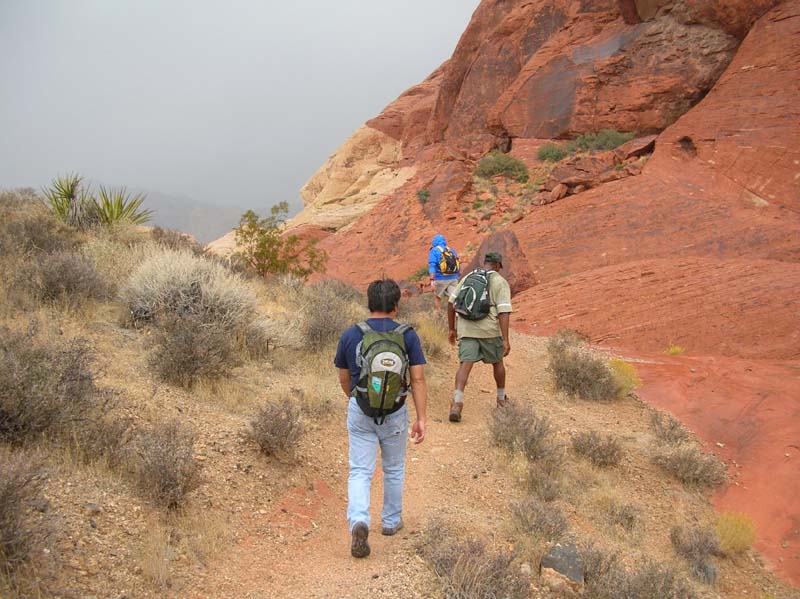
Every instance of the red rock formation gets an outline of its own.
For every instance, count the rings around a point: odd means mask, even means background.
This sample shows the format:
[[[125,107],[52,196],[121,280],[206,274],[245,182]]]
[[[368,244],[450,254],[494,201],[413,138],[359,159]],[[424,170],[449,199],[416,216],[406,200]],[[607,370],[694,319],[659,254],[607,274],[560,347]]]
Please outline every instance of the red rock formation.
[[[500,272],[509,283],[513,295],[535,285],[535,279],[528,260],[522,251],[515,235],[509,229],[488,236],[482,243],[477,252],[471,261],[462,265],[462,276],[476,268],[484,266],[484,259],[487,252],[499,252],[503,258],[503,267]]]

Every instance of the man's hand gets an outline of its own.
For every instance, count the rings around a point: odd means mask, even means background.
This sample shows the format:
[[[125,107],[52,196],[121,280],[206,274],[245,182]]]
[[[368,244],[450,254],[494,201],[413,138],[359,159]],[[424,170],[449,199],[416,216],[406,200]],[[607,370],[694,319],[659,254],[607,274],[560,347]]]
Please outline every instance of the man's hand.
[[[435,291],[435,280],[432,278],[431,277],[430,282],[431,289]]]
[[[417,444],[421,443],[425,439],[426,424],[424,420],[417,419],[412,426],[410,436],[414,443]]]
[[[455,330],[450,330],[448,334],[448,340],[450,344],[454,346],[456,343],[457,338],[457,334]]]
[[[509,355],[511,347],[509,342],[508,339],[504,338],[503,341],[504,352],[503,355],[504,357]]]

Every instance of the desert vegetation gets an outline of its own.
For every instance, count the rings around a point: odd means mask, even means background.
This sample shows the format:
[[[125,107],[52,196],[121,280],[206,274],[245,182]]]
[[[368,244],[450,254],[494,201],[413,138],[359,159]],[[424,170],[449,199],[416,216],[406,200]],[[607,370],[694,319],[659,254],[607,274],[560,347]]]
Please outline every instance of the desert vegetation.
[[[496,150],[491,152],[478,161],[474,173],[476,176],[487,179],[499,175],[513,179],[521,183],[527,182],[529,177],[528,170],[523,162],[505,153]]]
[[[581,152],[587,152],[607,150],[613,149],[633,139],[635,134],[631,132],[621,132],[611,129],[603,129],[596,132],[590,132],[580,135],[564,144],[548,143],[544,144],[539,148],[537,156],[541,161],[557,162],[568,156]]]

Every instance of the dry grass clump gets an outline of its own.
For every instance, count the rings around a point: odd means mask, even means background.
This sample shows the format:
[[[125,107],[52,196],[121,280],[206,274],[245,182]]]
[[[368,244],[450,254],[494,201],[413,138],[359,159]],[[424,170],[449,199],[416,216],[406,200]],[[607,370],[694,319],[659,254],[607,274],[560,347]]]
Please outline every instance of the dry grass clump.
[[[200,380],[213,381],[229,377],[233,368],[241,363],[231,333],[218,323],[204,321],[202,316],[194,315],[187,315],[183,317],[169,316],[164,319],[153,337],[153,347],[148,360],[151,370],[163,381],[190,389]]]
[[[65,251],[51,254],[40,254],[20,270],[16,279],[17,284],[28,291],[37,301],[58,302],[67,305],[79,305],[89,300],[105,300],[111,296],[111,289],[94,265],[77,252]]]
[[[511,452],[518,452],[533,462],[540,461],[559,460],[562,446],[554,440],[554,432],[548,417],[539,417],[532,408],[511,401],[505,408],[494,411],[489,426],[493,442]]]
[[[199,487],[201,480],[201,464],[193,457],[194,435],[182,428],[176,421],[163,424],[159,424],[148,430],[141,430],[133,442],[134,451],[133,468],[140,490],[159,507],[169,510],[175,510],[183,505],[189,493]]]
[[[689,433],[678,420],[667,414],[659,412],[653,412],[651,419],[651,425],[654,433],[659,441],[669,444],[677,444],[689,440]]]
[[[642,382],[634,366],[631,364],[620,359],[615,358],[608,361],[609,366],[619,387],[618,397],[621,399],[625,397],[641,386]]]
[[[5,586],[14,586],[14,579],[19,570],[28,563],[40,549],[40,545],[46,536],[46,532],[41,521],[34,516],[32,504],[39,498],[43,478],[39,468],[22,454],[0,451],[0,591]]]
[[[50,341],[38,335],[33,324],[25,334],[0,327],[0,441],[16,445],[36,442],[43,438],[69,440],[80,438],[88,429],[87,425],[106,414],[110,408],[110,394],[95,385],[96,372],[92,364],[93,353],[84,339]]]
[[[727,555],[733,555],[745,552],[752,546],[755,541],[756,533],[756,526],[751,517],[744,513],[730,512],[724,512],[719,517],[716,527],[716,532],[718,536],[720,550]]]
[[[429,359],[438,359],[446,355],[449,347],[448,334],[448,327],[444,313],[415,313],[410,322],[418,334],[420,339],[425,356]]]
[[[624,502],[612,497],[604,501],[604,506],[611,524],[621,526],[626,532],[630,532],[635,528],[640,516],[641,510],[634,504]]]
[[[716,567],[710,558],[719,552],[720,548],[719,540],[714,530],[707,528],[689,528],[677,526],[671,530],[670,539],[676,553],[686,560],[694,577],[707,584],[713,584],[716,578]]]
[[[121,241],[110,235],[107,230],[103,233],[92,236],[80,249],[81,255],[94,266],[95,270],[99,273],[113,291],[115,295],[136,269],[151,256],[161,250],[156,245],[150,242],[132,241]]]
[[[417,548],[418,554],[426,561],[442,583],[445,597],[456,599],[527,599],[530,595],[529,581],[515,564],[515,554],[502,551],[491,551],[485,541],[473,538],[461,539],[439,521],[432,521],[423,534]]]
[[[344,330],[358,320],[366,316],[364,309],[365,302],[359,292],[336,280],[324,280],[306,287],[302,292],[303,336],[307,350],[318,351],[323,349],[336,341]]]
[[[572,437],[572,445],[575,452],[582,456],[587,458],[595,465],[601,467],[615,466],[619,463],[622,457],[623,453],[622,447],[619,441],[611,435],[603,437],[595,431],[581,432]]]
[[[293,456],[304,433],[301,407],[294,401],[286,398],[281,401],[271,401],[264,404],[250,422],[249,437],[257,443],[262,453],[269,456],[280,454]]]
[[[576,396],[586,400],[599,401],[612,400],[622,397],[624,389],[605,360],[593,354],[590,349],[570,336],[554,336],[548,344],[549,361],[548,370],[553,377],[555,388],[572,396]]]
[[[688,486],[707,488],[717,486],[725,480],[726,474],[725,465],[719,459],[712,455],[702,453],[696,446],[686,443],[681,443],[676,446],[659,449],[653,457],[653,462],[677,478],[683,483]]]
[[[84,238],[79,232],[63,223],[41,204],[33,190],[0,191],[0,254],[28,255],[34,253],[51,253],[71,250],[77,247]]]
[[[641,559],[630,568],[623,566],[618,554],[590,545],[582,551],[585,570],[585,585],[583,597],[590,599],[695,599],[696,595],[688,584],[673,567],[646,559]]]
[[[557,541],[562,538],[569,528],[568,522],[559,509],[553,505],[547,505],[534,498],[529,497],[512,503],[511,508],[512,517],[516,527],[523,535],[543,541]]]

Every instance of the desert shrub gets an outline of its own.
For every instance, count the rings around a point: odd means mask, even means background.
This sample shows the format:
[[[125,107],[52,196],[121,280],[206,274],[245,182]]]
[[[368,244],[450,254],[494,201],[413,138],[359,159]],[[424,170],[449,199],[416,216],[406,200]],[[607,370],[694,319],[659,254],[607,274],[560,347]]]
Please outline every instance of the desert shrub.
[[[572,396],[576,396],[586,400],[597,401],[613,400],[620,397],[622,390],[607,362],[601,358],[594,355],[588,348],[561,340],[556,340],[548,343],[549,361],[548,370],[553,377],[555,388]]]
[[[527,182],[529,176],[527,167],[523,162],[507,154],[495,150],[482,158],[477,164],[474,173],[477,177],[488,178],[499,175],[514,179],[522,183]]]
[[[689,434],[682,424],[670,415],[659,412],[653,412],[651,418],[651,425],[654,433],[659,441],[670,444],[677,444],[685,441],[689,439]]]
[[[408,315],[408,322],[413,326],[414,330],[418,333],[425,356],[429,359],[437,359],[447,354],[449,346],[448,335],[448,327],[445,315],[441,312],[415,312]]]
[[[339,282],[330,282],[324,281],[309,286],[303,294],[303,336],[307,348],[313,350],[320,350],[337,340],[344,329],[353,324],[358,318],[359,308],[363,308],[364,301],[361,306],[356,305],[351,292]]]
[[[655,562],[648,559],[641,559],[629,568],[623,566],[618,554],[609,552],[595,546],[590,546],[581,551],[584,559],[585,581],[584,597],[591,599],[695,599],[695,594],[684,579],[669,565]]]
[[[190,235],[173,229],[166,229],[159,227],[153,227],[149,233],[150,239],[157,244],[165,248],[172,250],[186,250],[196,255],[203,255],[205,252],[203,245],[197,242],[197,240]]]
[[[110,297],[111,289],[92,263],[76,252],[58,252],[53,254],[40,254],[19,271],[17,283],[39,301],[51,301],[74,305],[91,300],[102,300]]]
[[[568,529],[568,523],[558,507],[551,505],[547,505],[534,498],[527,498],[512,503],[511,508],[512,518],[518,530],[527,536],[531,536],[542,541],[557,541],[564,536]]]
[[[266,320],[262,319],[257,319],[250,322],[247,326],[244,332],[244,350],[248,358],[253,359],[261,359],[265,357],[269,354],[273,336],[273,330]]]
[[[415,271],[406,279],[411,282],[416,282],[424,280],[429,278],[429,271],[427,266],[424,266]]]
[[[262,453],[266,455],[274,455],[278,454],[293,455],[304,433],[304,428],[301,415],[302,411],[297,402],[285,398],[281,401],[268,402],[261,406],[257,413],[250,423],[249,435],[258,445]]]
[[[204,320],[202,315],[188,314],[184,316],[170,316],[162,320],[152,339],[152,350],[149,357],[149,366],[160,380],[191,389],[199,379],[213,381],[229,376],[233,368],[241,363],[233,335],[218,322]]]
[[[315,240],[303,241],[295,234],[283,235],[283,227],[288,209],[286,201],[271,207],[270,217],[262,219],[253,211],[247,211],[242,215],[239,226],[235,231],[238,250],[235,255],[258,274],[262,276],[273,274],[292,274],[304,279],[313,273],[326,271],[327,254],[318,248]]]
[[[506,407],[493,412],[489,428],[492,439],[495,444],[512,452],[519,452],[529,460],[534,462],[555,459],[562,448],[554,439],[554,432],[548,418],[537,416],[533,409],[511,401]]]
[[[716,568],[710,558],[720,550],[719,540],[714,530],[706,528],[689,528],[677,526],[671,530],[670,539],[676,553],[686,560],[694,577],[707,584],[713,584],[716,577]]]
[[[634,366],[620,359],[610,359],[608,363],[619,389],[618,396],[621,400],[636,389],[641,386],[642,382]]]
[[[618,440],[610,435],[603,437],[595,431],[581,432],[572,437],[572,444],[573,448],[578,454],[587,458],[595,465],[601,467],[616,466],[620,461],[623,454],[622,446]]]
[[[660,449],[653,457],[652,461],[677,478],[686,485],[697,487],[711,487],[721,484],[725,479],[726,474],[724,465],[719,459],[712,455],[703,453],[696,447],[687,443],[683,443],[676,446]]]
[[[530,464],[526,474],[526,483],[527,487],[533,495],[542,501],[547,502],[551,502],[558,498],[562,493],[562,481],[557,462],[554,464],[550,461],[547,461]]]
[[[26,333],[18,333],[0,327],[0,441],[16,445],[36,442],[45,436],[49,439],[73,439],[93,419],[102,417],[109,410],[111,397],[109,393],[97,387],[95,382],[96,374],[92,364],[93,353],[85,340],[53,341],[40,339],[34,327]]]
[[[590,132],[581,135],[567,144],[567,151],[573,153],[581,151],[610,150],[615,148],[633,139],[635,133],[629,132],[621,132],[611,129],[603,129],[597,132]]]
[[[567,150],[563,147],[559,145],[551,143],[546,143],[539,148],[537,152],[537,156],[539,160],[553,162],[557,162],[565,158],[568,154]]]
[[[0,451],[0,591],[4,582],[9,583],[22,566],[29,562],[34,555],[40,551],[40,545],[46,536],[46,532],[41,521],[35,518],[33,514],[32,504],[39,499],[43,478],[39,467],[21,454]]]
[[[445,597],[456,599],[521,599],[529,597],[530,591],[528,578],[522,574],[514,562],[515,554],[502,551],[492,551],[484,541],[474,538],[460,539],[444,525],[436,521],[432,521],[423,534],[417,548],[418,554],[426,561],[442,583]]]
[[[201,480],[201,464],[195,460],[193,453],[194,435],[182,428],[176,421],[157,425],[150,429],[141,430],[133,442],[135,450],[134,472],[136,476],[139,488],[143,494],[161,508],[172,510],[179,508],[183,505],[189,493],[199,487]]]
[[[133,323],[144,323],[174,316],[196,316],[204,322],[217,324],[227,331],[240,331],[255,317],[255,296],[240,277],[231,273],[221,264],[196,256],[185,250],[177,251],[165,250],[150,255],[132,274],[120,291],[121,301],[128,307]]]
[[[724,512],[719,517],[716,527],[716,532],[718,536],[720,550],[727,555],[734,555],[746,551],[752,546],[755,541],[756,533],[756,527],[754,521],[746,513],[728,512]]]
[[[619,500],[612,499],[607,502],[606,509],[609,520],[612,524],[621,526],[624,530],[629,532],[634,529],[639,518],[640,513],[640,509],[633,504],[619,501]]]
[[[683,354],[686,349],[679,345],[670,344],[664,351],[664,354],[674,356]]]
[[[430,191],[426,189],[425,189],[417,191],[417,195],[419,202],[423,205],[425,205],[430,198]]]
[[[41,252],[48,253],[71,250],[78,246],[83,239],[79,233],[56,218],[37,201],[18,199],[0,207],[0,254],[28,254]],[[4,192],[3,196],[17,198],[17,194],[12,192]]]
[[[133,272],[154,254],[159,252],[160,248],[152,242],[136,243],[124,243],[107,236],[94,235],[84,244],[80,248],[80,253],[84,259],[90,263],[109,287],[114,295],[126,283]]]

